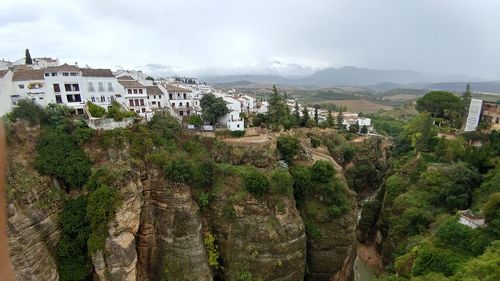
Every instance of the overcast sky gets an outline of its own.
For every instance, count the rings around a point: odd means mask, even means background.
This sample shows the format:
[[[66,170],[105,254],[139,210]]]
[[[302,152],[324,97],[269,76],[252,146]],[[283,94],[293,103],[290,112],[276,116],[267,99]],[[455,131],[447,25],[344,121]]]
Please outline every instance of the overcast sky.
[[[328,67],[352,66],[385,69],[408,69],[427,73],[460,74],[490,79],[500,79],[500,0],[262,0],[168,0],[164,1],[128,0],[113,1],[109,0],[0,0],[0,59],[16,60],[23,57],[25,48],[29,48],[33,57],[44,56],[58,57],[64,62],[100,67],[153,70],[167,73],[172,72],[184,75],[207,75],[245,73],[273,73],[287,75],[300,75]]]

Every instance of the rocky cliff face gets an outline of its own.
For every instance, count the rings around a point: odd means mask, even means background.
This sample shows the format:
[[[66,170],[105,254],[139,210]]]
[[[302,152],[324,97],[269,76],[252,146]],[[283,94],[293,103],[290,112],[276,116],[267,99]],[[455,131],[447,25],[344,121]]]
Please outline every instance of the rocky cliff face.
[[[138,255],[138,280],[212,280],[212,273],[209,266],[206,252],[202,237],[202,226],[198,208],[192,198],[190,189],[185,186],[166,183],[159,174],[153,173],[144,183],[144,206],[142,210],[140,228],[137,247]]]
[[[44,281],[59,280],[54,256],[54,252],[61,232],[58,222],[58,214],[62,208],[62,193],[57,186],[57,182],[53,182],[47,177],[41,176],[32,168],[31,157],[35,151],[34,145],[38,136],[38,129],[24,126],[19,124],[9,137],[8,158],[7,203],[8,228],[10,253],[16,276],[17,281]]]
[[[281,196],[277,198],[269,198],[256,200],[249,196],[246,196],[240,200],[227,200],[224,195],[215,201],[211,213],[211,226],[216,235],[220,249],[224,270],[224,280],[234,280],[246,272],[250,272],[258,280],[295,281],[304,280],[306,253],[306,240],[304,224],[292,198]]]
[[[106,241],[105,249],[96,253],[92,258],[95,270],[100,280],[119,281],[117,280],[130,281],[135,281],[137,274],[136,266],[137,262],[136,241],[136,236],[139,229],[141,209],[144,203],[142,194],[143,188],[142,183],[138,180],[133,180],[119,189],[122,201],[116,212],[115,216],[109,224],[109,236]]]

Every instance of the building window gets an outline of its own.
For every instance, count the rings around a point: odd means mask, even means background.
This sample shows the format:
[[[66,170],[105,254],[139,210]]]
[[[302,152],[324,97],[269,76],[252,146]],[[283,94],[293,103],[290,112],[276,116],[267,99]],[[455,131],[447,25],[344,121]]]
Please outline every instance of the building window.
[[[64,84],[65,88],[66,93],[67,92],[70,92],[71,90],[71,84]]]
[[[135,106],[139,106],[139,100],[137,99],[134,100]]]
[[[155,96],[154,94],[153,99],[156,99],[156,95]]]
[[[95,90],[92,82],[88,82],[88,86],[89,92],[94,92]]]
[[[79,84],[72,84],[72,87],[73,91],[79,91]]]
[[[186,102],[186,107],[189,107],[189,102]]]
[[[77,73],[73,72],[72,73],[71,71],[70,76],[77,76]]]
[[[132,106],[134,106],[134,102],[131,98],[129,101],[129,105]]]
[[[108,92],[110,92],[114,91],[112,82],[108,82]]]
[[[153,101],[152,104],[155,105],[156,105],[156,101]]]
[[[171,93],[170,95],[169,93],[169,99],[172,99],[173,98]]]
[[[241,125],[237,124],[237,128],[240,128],[240,126]]]
[[[94,104],[96,101],[95,97],[93,96],[92,95],[91,100]]]
[[[44,74],[45,77],[49,77],[50,75],[50,73],[44,73]]]
[[[53,84],[54,92],[61,92],[60,87],[60,85],[58,84]]]
[[[184,112],[183,111],[179,111],[179,115],[181,116],[185,115],[183,114]]]
[[[57,105],[58,104],[64,103],[62,101],[62,99],[61,95],[55,95]]]
[[[84,113],[83,109],[79,108],[78,110],[77,108],[77,114],[79,115],[83,115]]]
[[[23,84],[19,84],[18,86],[20,89],[24,89],[25,85]]]
[[[181,108],[183,106],[182,102],[180,102],[179,105]]]
[[[57,76],[57,73],[53,73],[55,72],[51,73],[51,76],[54,76],[52,77]]]
[[[138,90],[137,89],[133,89],[133,93],[136,94],[138,93]]]
[[[69,73],[65,72],[64,71],[63,76],[69,76]]]
[[[139,94],[142,94],[143,92],[143,90],[141,89],[139,89]]]
[[[185,94],[183,94],[183,99],[187,99],[187,95]]]
[[[69,102],[81,102],[81,95],[79,94],[73,94],[75,95],[70,94],[68,95],[66,95],[68,103]]]
[[[129,89],[127,90],[128,94],[132,94],[132,89]]]
[[[106,101],[105,96],[101,96],[100,99],[101,102],[105,102]]]
[[[103,92],[104,91],[104,87],[102,82],[98,82],[98,90],[99,92]]]
[[[172,103],[172,108],[175,108],[175,103]]]
[[[140,99],[140,105],[142,106],[146,105],[144,103],[144,99]]]
[[[142,108],[141,111],[143,114],[145,112],[145,108]]]
[[[190,110],[187,110],[187,115],[190,115]]]

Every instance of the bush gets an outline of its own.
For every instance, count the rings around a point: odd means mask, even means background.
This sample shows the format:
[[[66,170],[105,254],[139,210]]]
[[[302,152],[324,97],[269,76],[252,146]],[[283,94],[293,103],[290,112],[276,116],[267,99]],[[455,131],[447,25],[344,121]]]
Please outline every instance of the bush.
[[[179,183],[189,184],[191,182],[193,175],[193,171],[191,163],[182,158],[175,160],[171,160],[164,168],[166,178],[174,182]]]
[[[257,170],[252,169],[243,173],[243,183],[246,190],[256,196],[261,196],[267,193],[268,193],[270,184],[266,176],[262,173]]]
[[[310,170],[306,167],[302,166],[296,166],[291,169],[290,172],[293,177],[294,181],[293,185],[295,197],[298,199],[303,198],[305,194],[307,189],[310,187],[311,181],[311,174]]]
[[[219,268],[219,260],[218,262],[219,257],[219,253],[217,245],[215,244],[216,238],[210,231],[206,231],[204,235],[204,243],[207,251],[208,257],[208,264],[214,268],[217,269]]]
[[[490,241],[482,231],[482,229],[472,229],[459,223],[456,218],[452,218],[438,227],[436,234],[436,245],[444,248],[448,248],[468,256],[470,254],[475,256],[483,253]]]
[[[310,139],[312,147],[315,148],[319,147],[321,144],[321,140],[315,137],[311,136]]]
[[[230,131],[230,135],[233,137],[239,138],[244,136],[246,132],[243,130],[238,130],[234,131]]]
[[[276,193],[281,194],[285,196],[290,196],[292,193],[294,180],[292,176],[285,170],[277,170],[272,174],[271,179],[271,190]]]
[[[84,151],[78,146],[74,137],[59,129],[48,129],[41,134],[37,146],[37,150],[38,154],[35,160],[35,166],[39,172],[51,175],[60,180],[71,187],[81,187],[86,182],[89,175],[91,166],[90,161]]]
[[[132,117],[136,117],[137,115],[135,112],[131,111],[123,110],[120,105],[117,101],[113,101],[108,109],[108,112],[106,116],[108,118],[113,118],[113,120],[117,121],[121,121],[125,118]]]
[[[192,164],[192,183],[195,187],[200,189],[204,188],[205,189],[210,188],[213,186],[215,179],[215,170],[216,168],[214,162],[210,160],[205,160],[200,163],[196,164]]]
[[[454,274],[460,260],[455,253],[451,251],[442,249],[434,248],[430,246],[422,246],[418,251],[417,255],[414,262],[412,269],[412,273],[415,275],[423,275],[427,273],[434,272],[442,273],[446,276],[450,276]]]
[[[314,181],[322,183],[326,183],[331,182],[335,173],[335,170],[333,166],[330,162],[323,160],[319,160],[315,162],[311,168],[311,179]]]
[[[283,135],[278,137],[277,142],[277,148],[282,158],[283,159],[288,163],[290,163],[299,152],[301,147],[298,139],[295,138],[290,136],[285,136]]]
[[[32,101],[27,99],[23,99],[18,101],[12,112],[11,117],[13,121],[20,120],[24,120],[28,121],[30,125],[34,125],[41,124],[44,117],[44,112],[43,108],[39,105]]]
[[[100,118],[105,116],[106,114],[106,109],[95,104],[89,101],[88,103],[87,101],[87,107],[92,117]]]
[[[203,121],[201,117],[201,116],[194,114],[195,115],[191,115],[188,120],[188,124],[191,125],[197,126],[201,126],[203,125]]]
[[[56,252],[56,258],[57,268],[59,275],[59,280],[64,281],[81,281],[88,280],[92,267],[87,250],[87,240],[89,236],[90,230],[89,222],[86,218],[86,212],[87,202],[86,198],[81,196],[75,199],[71,199],[67,201],[59,217],[59,222],[62,227],[61,237],[57,245]]]
[[[119,194],[115,189],[106,185],[102,185],[94,191],[90,193],[86,210],[87,210],[87,218],[90,222],[91,232],[88,241],[88,248],[90,253],[95,253],[96,251],[104,249],[106,239],[108,236],[108,222],[114,217],[116,208],[119,202]]]

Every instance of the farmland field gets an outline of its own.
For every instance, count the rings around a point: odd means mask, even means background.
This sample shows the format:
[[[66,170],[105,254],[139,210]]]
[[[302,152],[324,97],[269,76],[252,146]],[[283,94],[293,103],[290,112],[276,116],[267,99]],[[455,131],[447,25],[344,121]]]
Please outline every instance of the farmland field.
[[[347,111],[354,112],[361,112],[370,113],[379,111],[380,109],[385,110],[390,110],[393,108],[390,106],[381,104],[362,99],[357,99],[353,100],[333,100],[323,101],[319,103],[333,103],[337,105],[347,106]]]

